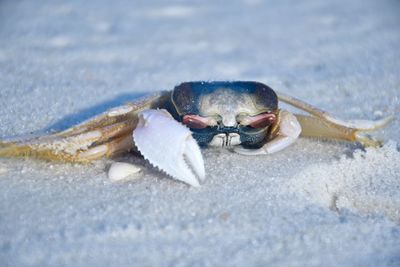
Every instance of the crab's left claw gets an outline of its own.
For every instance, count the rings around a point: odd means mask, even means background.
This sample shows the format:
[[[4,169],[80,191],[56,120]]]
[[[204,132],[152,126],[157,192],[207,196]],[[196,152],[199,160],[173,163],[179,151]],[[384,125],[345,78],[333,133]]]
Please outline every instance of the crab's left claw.
[[[166,110],[146,110],[139,113],[139,122],[133,133],[133,137],[135,145],[141,154],[154,166],[158,168],[174,178],[194,186],[199,186],[200,182],[204,180],[205,176],[204,162],[198,145],[193,138],[189,129],[175,120]]]

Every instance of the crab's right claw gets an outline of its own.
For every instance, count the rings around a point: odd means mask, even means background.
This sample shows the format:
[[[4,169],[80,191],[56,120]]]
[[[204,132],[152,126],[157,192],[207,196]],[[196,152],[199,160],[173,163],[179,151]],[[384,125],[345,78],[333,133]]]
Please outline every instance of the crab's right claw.
[[[146,110],[139,113],[139,122],[133,133],[134,143],[141,154],[154,166],[158,168],[174,178],[194,186],[199,186],[205,177],[204,161],[198,145],[193,138],[189,129],[180,123],[174,120],[172,116],[165,110]]]

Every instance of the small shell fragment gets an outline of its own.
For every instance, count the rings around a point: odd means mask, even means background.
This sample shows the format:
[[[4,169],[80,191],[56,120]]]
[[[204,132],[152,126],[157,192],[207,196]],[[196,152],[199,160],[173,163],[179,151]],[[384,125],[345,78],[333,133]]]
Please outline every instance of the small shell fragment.
[[[129,163],[120,162],[116,162],[111,165],[111,166],[108,172],[108,176],[111,181],[118,181],[130,179],[133,179],[137,177],[137,175],[141,170],[142,169],[137,166]]]
[[[0,175],[3,175],[7,173],[8,171],[5,167],[1,166],[0,167]]]

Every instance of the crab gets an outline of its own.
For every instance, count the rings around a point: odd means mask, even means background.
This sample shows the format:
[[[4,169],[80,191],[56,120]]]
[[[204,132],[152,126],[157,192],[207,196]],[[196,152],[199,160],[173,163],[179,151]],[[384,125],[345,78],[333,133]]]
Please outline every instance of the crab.
[[[293,97],[275,91],[263,83],[251,81],[219,81],[209,82],[183,82],[170,91],[164,91],[112,109],[82,123],[61,132],[30,138],[0,140],[0,157],[31,157],[55,161],[87,163],[105,157],[110,157],[131,151],[137,151],[154,166],[173,178],[194,186],[199,186],[205,179],[205,169],[200,147],[214,146],[231,148],[234,152],[246,155],[266,155],[278,152],[293,144],[300,135],[310,137],[337,139],[352,142],[358,142],[365,146],[376,146],[380,144],[366,133],[380,128],[389,123],[391,116],[375,121],[362,120],[352,121],[344,121],[336,118],[324,111]],[[278,101],[286,103],[308,114],[294,114],[279,108]]]

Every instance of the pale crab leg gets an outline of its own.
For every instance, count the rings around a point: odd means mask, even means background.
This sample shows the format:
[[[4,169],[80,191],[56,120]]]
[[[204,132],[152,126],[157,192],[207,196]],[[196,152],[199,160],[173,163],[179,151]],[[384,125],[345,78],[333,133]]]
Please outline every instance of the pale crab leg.
[[[151,108],[163,95],[153,95],[135,103],[131,103],[112,109],[85,122],[61,132],[45,136],[30,138],[23,138],[18,140],[0,141],[0,157],[32,157],[49,160],[73,162],[88,162],[106,156],[112,156],[119,153],[128,151],[133,148],[133,144],[131,134],[138,121],[137,113],[145,109]]]
[[[134,143],[141,154],[154,166],[158,168],[174,178],[194,186],[199,186],[201,181],[203,181],[205,177],[204,163],[200,149],[197,143],[193,138],[189,129],[182,124],[174,120],[172,116],[165,110],[143,110],[139,115],[139,121],[133,133]]]
[[[97,116],[56,134],[54,135],[61,136],[69,136],[76,135],[81,133],[99,129],[121,122],[132,119],[132,116],[137,117],[137,113],[145,109],[149,109],[162,98],[165,97],[165,93],[158,93],[146,97],[140,100],[110,109],[103,113]]]
[[[289,112],[285,111],[280,111],[279,120],[279,131],[276,137],[263,145],[260,149],[248,149],[238,146],[234,148],[234,151],[240,154],[247,155],[262,155],[275,153],[284,149],[294,143],[299,136],[302,130],[300,125],[298,121],[294,115]]]
[[[23,138],[18,140],[0,141],[0,157],[32,157],[49,160],[86,163],[104,157],[108,157],[137,148],[150,163],[164,171],[170,176],[194,186],[199,186],[205,176],[204,163],[200,150],[189,129],[174,120],[168,112],[159,110],[148,110],[153,107],[159,107],[169,96],[168,91],[160,94],[151,96],[141,101],[114,108],[85,122],[59,133],[31,138]],[[132,135],[134,131],[135,145]]]
[[[307,112],[313,116],[308,116],[295,114],[302,128],[302,136],[339,139],[355,142],[354,141],[360,142],[363,146],[376,146],[380,145],[380,142],[373,139],[367,135],[363,134],[363,132],[373,131],[383,127],[392,119],[392,116],[387,117],[380,120],[373,121],[369,120],[358,120],[344,121],[333,117],[329,113],[293,97],[278,92],[278,99],[297,108]]]
[[[116,138],[111,141],[107,142],[102,145],[96,146],[82,152],[79,152],[77,157],[83,162],[90,161],[98,159],[102,157],[109,157],[117,155],[122,153],[127,152],[132,149],[134,145],[131,134],[130,132],[129,134]]]
[[[113,139],[98,145],[96,144],[97,142],[96,133],[91,132],[88,134],[82,134],[78,136],[66,138],[56,138],[52,137],[32,139],[16,142],[0,142],[0,157],[10,157],[21,158],[30,157],[54,161],[77,162],[85,163],[106,156],[111,156],[128,151],[134,146],[130,134],[124,135]]]

